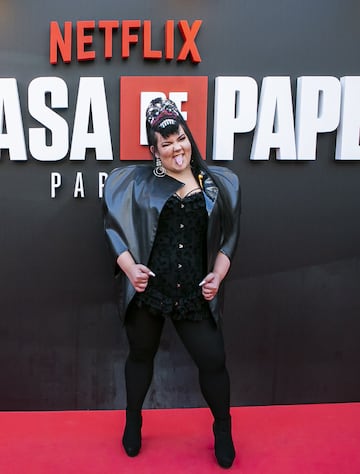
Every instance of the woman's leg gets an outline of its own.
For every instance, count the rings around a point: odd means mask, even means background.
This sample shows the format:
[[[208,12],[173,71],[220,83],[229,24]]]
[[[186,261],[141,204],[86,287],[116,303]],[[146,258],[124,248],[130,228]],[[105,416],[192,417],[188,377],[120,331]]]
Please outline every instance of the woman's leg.
[[[123,445],[128,456],[135,456],[139,453],[141,446],[141,430],[142,422],[141,411],[143,403],[151,382],[153,374],[153,363],[159,344],[164,321],[160,318],[153,317],[143,308],[139,308],[132,304],[129,308],[127,312],[125,323],[126,332],[129,344],[129,353],[125,365],[125,374],[127,401],[126,420],[126,424],[123,437]]]
[[[221,329],[217,327],[212,319],[208,319],[200,321],[174,321],[175,328],[186,348],[197,366],[199,370],[199,379],[201,391],[215,418],[223,419],[229,417],[230,403],[230,386],[229,377],[225,362],[225,355],[223,337]]]
[[[231,430],[230,403],[230,386],[229,377],[225,362],[225,356],[223,336],[220,328],[215,325],[213,319],[208,319],[201,321],[174,321],[174,325],[180,337],[199,370],[199,380],[202,393],[214,417],[213,429],[215,438],[215,453],[218,463],[223,467],[227,468],[231,466],[235,457],[235,451],[232,439]]]
[[[134,303],[128,309],[125,322],[125,327],[129,345],[129,353],[125,365],[125,374],[127,401],[127,408],[130,410],[141,410],[142,406],[153,376],[153,368],[154,358],[158,349],[164,321],[161,317],[152,317],[145,308],[138,308]]]

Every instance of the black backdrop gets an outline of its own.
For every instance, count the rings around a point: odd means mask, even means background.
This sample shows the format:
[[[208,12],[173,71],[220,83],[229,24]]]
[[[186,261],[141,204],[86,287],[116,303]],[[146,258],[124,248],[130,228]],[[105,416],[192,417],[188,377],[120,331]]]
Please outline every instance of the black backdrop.
[[[211,162],[214,90],[216,76],[252,76],[260,86],[263,76],[290,75],[294,88],[297,77],[304,75],[356,76],[360,71],[358,55],[360,5],[354,0],[272,0],[234,0],[189,2],[104,0],[97,2],[63,0],[62,2],[2,0],[0,4],[0,76],[17,78],[25,131],[35,124],[26,109],[28,83],[36,76],[56,76],[64,78],[69,88],[69,109],[62,114],[71,124],[79,76],[103,76],[106,84],[115,162],[97,162],[91,150],[83,163],[69,162],[68,157],[56,163],[40,163],[30,156],[27,162],[12,162],[4,149],[0,162],[0,305],[0,410],[124,408],[123,364],[127,346],[113,299],[112,265],[102,231],[101,205],[97,196],[97,173],[117,167],[119,150],[119,75],[200,75],[209,77],[208,114],[208,162]],[[359,364],[360,301],[359,218],[359,162],[338,163],[334,159],[335,133],[319,135],[316,162],[249,161],[252,132],[235,137],[234,160],[225,163],[240,176],[243,194],[242,238],[228,281],[224,326],[232,384],[232,405],[360,401]],[[93,62],[49,65],[49,21],[117,19],[151,19],[160,36],[166,19],[199,19],[204,22],[196,42],[203,58],[200,64],[169,62],[144,62],[139,46],[127,62],[118,58],[107,62],[101,55]],[[158,358],[154,382],[146,402],[147,407],[200,406],[204,403],[199,393],[196,372],[170,325],[166,326]],[[87,191],[84,199],[72,198],[75,173],[82,170]],[[50,198],[50,174],[53,170],[62,173],[63,185],[55,200]],[[101,34],[97,32],[93,38],[100,43]]]

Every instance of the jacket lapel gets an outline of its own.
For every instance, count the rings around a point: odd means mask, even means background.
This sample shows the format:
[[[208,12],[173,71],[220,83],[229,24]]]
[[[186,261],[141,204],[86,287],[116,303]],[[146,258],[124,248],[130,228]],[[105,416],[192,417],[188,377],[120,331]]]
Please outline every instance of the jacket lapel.
[[[218,189],[214,182],[208,175],[203,172],[201,172],[201,180],[202,187],[204,194],[205,202],[208,215],[210,215],[213,209],[217,199],[219,190]]]
[[[180,188],[185,184],[167,175],[161,178],[158,178],[153,175],[150,179],[150,193],[149,191],[150,208],[155,209],[160,213],[166,202],[172,194],[173,194]]]

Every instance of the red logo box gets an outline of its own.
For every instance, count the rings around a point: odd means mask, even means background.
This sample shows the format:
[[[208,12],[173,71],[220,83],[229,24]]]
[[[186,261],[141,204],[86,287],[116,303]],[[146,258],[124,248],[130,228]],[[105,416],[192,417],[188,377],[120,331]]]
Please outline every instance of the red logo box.
[[[206,135],[207,113],[208,78],[204,76],[127,76],[120,78],[120,160],[147,160],[152,159],[145,140],[145,110],[151,99],[162,95],[175,101],[183,114],[186,120],[203,157],[206,158]]]

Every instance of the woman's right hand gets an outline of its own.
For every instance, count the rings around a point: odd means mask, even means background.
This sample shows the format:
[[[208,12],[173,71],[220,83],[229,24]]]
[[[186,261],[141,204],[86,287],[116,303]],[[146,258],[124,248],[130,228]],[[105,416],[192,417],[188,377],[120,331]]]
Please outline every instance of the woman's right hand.
[[[137,264],[134,260],[129,251],[126,251],[119,255],[117,259],[117,263],[126,275],[137,292],[144,292],[148,284],[149,277],[155,277],[155,275],[149,268],[142,264]]]
[[[130,281],[133,286],[137,292],[144,292],[148,284],[149,276],[154,277],[155,275],[149,268],[142,264],[138,264],[134,263],[133,265],[129,266],[126,270],[126,274]]]

